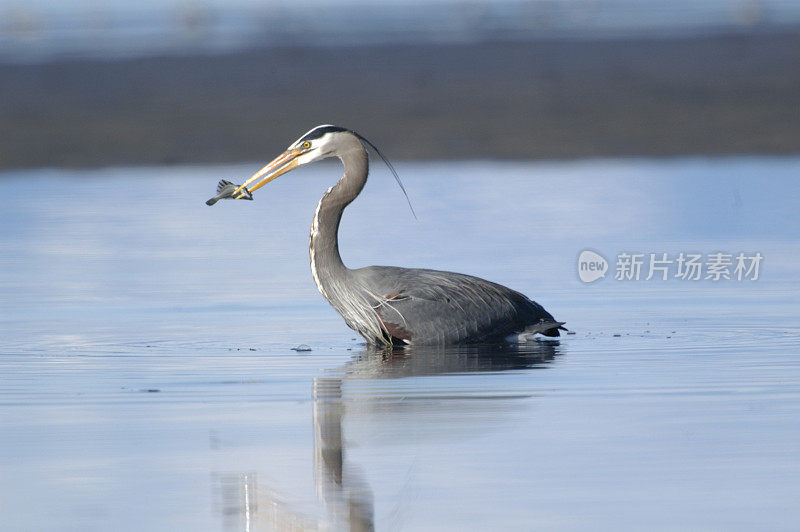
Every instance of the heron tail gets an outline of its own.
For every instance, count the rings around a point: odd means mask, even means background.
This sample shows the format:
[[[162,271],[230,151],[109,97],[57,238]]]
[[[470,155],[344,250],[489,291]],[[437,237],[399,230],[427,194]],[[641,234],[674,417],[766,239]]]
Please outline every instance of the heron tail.
[[[538,333],[550,337],[560,337],[560,329],[565,331],[569,330],[562,326],[567,322],[547,321],[543,320],[538,323],[526,327],[524,334],[533,334]]]

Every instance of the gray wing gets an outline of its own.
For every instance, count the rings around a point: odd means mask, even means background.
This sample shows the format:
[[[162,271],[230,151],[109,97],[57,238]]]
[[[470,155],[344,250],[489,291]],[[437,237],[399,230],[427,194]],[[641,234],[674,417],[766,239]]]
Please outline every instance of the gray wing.
[[[353,271],[359,283],[373,294],[382,298],[376,309],[384,327],[393,337],[418,345],[490,342],[500,340],[511,334],[525,331],[540,332],[549,336],[558,336],[559,323],[540,305],[520,293],[498,284],[475,277],[451,272],[379,266],[374,266]]]

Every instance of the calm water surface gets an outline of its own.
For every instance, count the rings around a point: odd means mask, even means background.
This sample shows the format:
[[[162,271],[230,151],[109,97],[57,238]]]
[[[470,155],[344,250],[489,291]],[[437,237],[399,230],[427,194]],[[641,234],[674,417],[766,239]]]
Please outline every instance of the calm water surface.
[[[341,248],[347,265],[390,264],[462,271],[501,282],[535,298],[576,333],[515,348],[430,350],[384,353],[369,351],[315,290],[308,268],[307,234],[316,201],[339,174],[338,166],[322,164],[283,177],[256,193],[255,201],[204,205],[220,176],[239,181],[260,165],[6,172],[0,176],[0,244],[0,530],[236,530],[303,529],[456,530],[517,529],[796,529],[800,523],[800,271],[799,158],[754,158],[511,163],[477,162],[398,165],[420,218],[415,222],[390,176],[379,168],[343,221]],[[613,262],[619,253],[761,253],[764,257],[758,281],[615,281],[612,272],[603,280],[584,285],[577,276],[577,256],[588,248]]]

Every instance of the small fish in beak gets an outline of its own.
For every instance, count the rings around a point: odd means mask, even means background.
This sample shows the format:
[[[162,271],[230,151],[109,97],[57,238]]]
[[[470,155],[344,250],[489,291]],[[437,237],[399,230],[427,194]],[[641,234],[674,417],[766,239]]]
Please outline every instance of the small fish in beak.
[[[252,200],[253,197],[250,191],[245,187],[241,187],[229,181],[223,179],[219,181],[217,188],[217,194],[206,202],[207,205],[211,206],[221,199],[239,199]],[[238,190],[235,196],[233,194]]]

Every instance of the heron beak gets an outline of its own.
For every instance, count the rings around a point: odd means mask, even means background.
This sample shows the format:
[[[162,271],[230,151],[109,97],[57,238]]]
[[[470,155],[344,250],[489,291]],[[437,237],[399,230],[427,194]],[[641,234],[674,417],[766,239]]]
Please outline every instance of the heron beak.
[[[234,191],[233,197],[237,199],[245,192],[243,190],[246,186],[251,193],[265,185],[276,178],[292,170],[298,166],[297,157],[303,153],[302,150],[296,148],[287,150],[257,172]],[[257,181],[256,185],[248,186]]]

